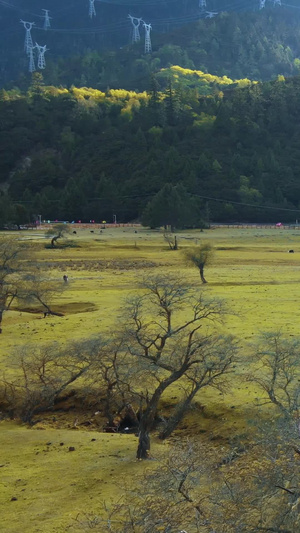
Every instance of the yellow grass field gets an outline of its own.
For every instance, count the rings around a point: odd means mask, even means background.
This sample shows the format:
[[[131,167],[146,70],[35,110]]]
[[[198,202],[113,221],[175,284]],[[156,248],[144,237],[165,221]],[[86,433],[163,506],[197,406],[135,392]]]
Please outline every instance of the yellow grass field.
[[[47,274],[60,282],[64,274],[69,275],[68,289],[56,299],[52,307],[64,313],[63,317],[50,316],[44,319],[41,313],[30,313],[14,309],[4,314],[3,333],[0,337],[0,361],[2,369],[10,373],[11,355],[14,347],[35,343],[81,339],[109,332],[118,327],[124,299],[138,289],[138,283],[146,276],[158,273],[179,273],[197,288],[202,288],[198,271],[186,265],[181,250],[205,240],[211,243],[215,250],[214,261],[206,270],[207,285],[204,289],[207,295],[223,299],[231,312],[226,318],[221,330],[234,334],[240,343],[241,359],[249,350],[249,345],[261,332],[281,329],[288,336],[297,336],[299,332],[300,312],[298,294],[300,282],[300,231],[291,229],[218,229],[178,232],[179,251],[171,251],[163,238],[163,233],[140,228],[106,228],[101,234],[99,230],[79,229],[72,239],[79,247],[52,250],[44,247],[47,241],[42,231],[19,232],[18,237],[33,245]],[[76,517],[86,512],[100,513],[103,502],[115,501],[121,497],[124,486],[136,487],[137,479],[151,463],[135,461],[137,440],[134,435],[104,434],[100,428],[92,431],[75,428],[73,422],[74,415],[69,415],[60,421],[51,423],[49,417],[31,429],[15,421],[3,420],[0,424],[0,504],[1,516],[0,531],[12,533],[56,533],[77,531]],[[197,402],[205,406],[205,418],[197,409],[188,414],[184,422],[187,431],[177,430],[176,435],[199,434],[203,428],[212,433],[243,433],[254,409],[255,387],[245,387],[235,375],[228,395],[212,389],[198,393]],[[162,450],[169,445],[153,438],[152,457],[158,459]],[[69,452],[69,446],[75,447],[75,451]],[[176,390],[171,394],[181,394]]]

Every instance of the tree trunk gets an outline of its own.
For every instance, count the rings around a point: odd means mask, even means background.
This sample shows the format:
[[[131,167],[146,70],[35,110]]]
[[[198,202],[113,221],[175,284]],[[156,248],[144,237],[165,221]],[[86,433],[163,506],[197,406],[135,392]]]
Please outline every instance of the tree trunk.
[[[150,451],[150,438],[148,432],[152,429],[154,420],[156,415],[159,401],[163,393],[170,385],[176,381],[185,373],[187,369],[187,365],[183,364],[180,370],[175,371],[167,378],[159,384],[147,406],[145,410],[141,415],[139,430],[139,441],[137,453],[137,459],[144,459],[148,458],[147,450]]]
[[[59,237],[60,236],[54,236],[51,241],[51,248],[55,248],[55,244]]]
[[[144,429],[146,428],[141,428],[139,434],[139,440],[137,452],[136,457],[140,460],[144,459],[148,459],[150,454],[150,438],[148,432]]]
[[[169,419],[166,425],[160,433],[159,438],[163,440],[169,437],[176,428],[183,418],[191,403],[194,397],[198,391],[201,387],[200,386],[196,386],[187,397],[177,408],[174,413]]]
[[[117,382],[116,381],[112,383],[108,383],[106,391],[105,401],[104,408],[104,415],[106,418],[108,427],[113,427],[115,415],[112,410],[113,398],[113,390]]]
[[[202,264],[199,268],[200,274],[200,276],[202,283],[207,283],[207,282],[204,276],[204,264],[202,267]]]
[[[42,301],[40,297],[37,297],[38,302],[45,308],[44,315],[44,319],[45,317],[50,315],[62,317],[65,316],[61,313],[58,313],[51,310],[49,306],[44,302]]]
[[[3,310],[0,310],[0,335],[2,332],[2,324],[3,314]]]
[[[175,234],[174,243],[174,248],[172,249],[177,250],[178,250],[178,246],[177,237]]]

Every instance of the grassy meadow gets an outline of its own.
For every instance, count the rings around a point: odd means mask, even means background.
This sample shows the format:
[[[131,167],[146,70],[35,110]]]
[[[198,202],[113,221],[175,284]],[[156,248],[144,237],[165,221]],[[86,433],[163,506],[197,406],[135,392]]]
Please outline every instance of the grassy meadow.
[[[210,242],[215,250],[213,263],[207,267],[205,274],[208,282],[204,289],[208,295],[225,300],[229,312],[220,328],[236,337],[240,344],[240,358],[246,357],[250,345],[261,332],[281,329],[288,336],[297,336],[300,317],[297,292],[300,282],[300,231],[291,229],[240,229],[216,228],[202,232],[195,230],[178,233],[179,251],[171,251],[163,238],[163,233],[140,228],[109,228],[102,230],[79,229],[72,239],[77,246],[52,250],[44,247],[47,241],[42,231],[21,231],[18,237],[33,246],[41,263],[50,276],[60,281],[65,273],[69,278],[68,288],[53,303],[52,308],[63,313],[63,317],[51,316],[44,318],[42,313],[31,313],[16,308],[4,314],[3,331],[0,340],[0,360],[2,369],[11,373],[11,355],[15,347],[28,344],[81,339],[102,333],[108,334],[116,328],[122,315],[122,301],[137,289],[138,282],[146,276],[158,273],[179,273],[196,287],[202,287],[197,269],[186,265],[181,251],[204,240]],[[79,424],[92,417],[94,413],[71,409],[58,413],[55,417],[46,415],[31,429],[15,420],[0,420],[0,490],[1,528],[8,533],[55,533],[80,530],[80,521],[85,513],[100,513],[104,502],[118,501],[124,491],[135,487],[139,478],[154,462],[137,462],[135,458],[137,439],[134,435],[106,434],[101,431],[102,423],[86,426]],[[237,370],[227,394],[211,388],[199,393],[194,406],[173,438],[185,438],[190,435],[202,437],[204,431],[217,435],[239,435],[247,430],[247,421],[255,416],[254,401],[258,393],[253,385],[248,385],[239,380]],[[169,443],[161,442],[153,436],[151,450],[152,456],[157,462]],[[164,399],[166,405],[179,397],[181,391],[174,388]],[[205,411],[196,408],[199,403]],[[292,248],[295,253],[287,253]]]

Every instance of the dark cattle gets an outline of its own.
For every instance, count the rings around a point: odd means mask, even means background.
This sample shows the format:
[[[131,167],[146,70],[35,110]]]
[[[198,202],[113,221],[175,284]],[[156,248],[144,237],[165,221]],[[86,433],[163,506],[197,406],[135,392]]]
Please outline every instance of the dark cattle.
[[[73,234],[77,234],[77,233],[74,229]]]
[[[90,233],[94,233],[94,230],[90,230]]]
[[[295,250],[291,249],[287,252],[290,253],[294,253],[294,251]]]
[[[68,276],[67,275],[63,275],[63,281],[66,283],[68,283]]]

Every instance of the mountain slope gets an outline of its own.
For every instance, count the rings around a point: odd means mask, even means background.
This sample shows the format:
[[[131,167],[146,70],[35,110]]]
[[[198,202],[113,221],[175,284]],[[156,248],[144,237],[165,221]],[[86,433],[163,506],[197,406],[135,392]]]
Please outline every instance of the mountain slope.
[[[169,66],[176,65],[186,68],[199,70],[219,76],[225,75],[233,79],[249,78],[259,80],[271,79],[280,74],[286,76],[296,74],[300,68],[300,10],[282,7],[275,9],[267,8],[262,11],[221,13],[213,19],[204,19],[175,29],[168,25],[161,31],[162,27],[154,24],[151,37],[153,50],[152,54],[144,54],[143,32],[140,43],[128,45],[131,27],[125,16],[121,25],[107,25],[107,34],[93,21],[80,22],[88,28],[75,31],[68,19],[63,21],[66,29],[56,27],[57,22],[53,22],[53,28],[46,32],[39,28],[40,20],[32,30],[33,40],[46,45],[50,49],[46,54],[46,69],[43,73],[47,84],[61,85],[92,86],[105,91],[107,87],[143,90],[148,88],[149,75]],[[24,30],[13,12],[11,31],[4,30],[0,36],[2,52],[1,61],[2,85],[14,78],[18,78],[17,84],[25,88],[28,84],[28,58],[24,52]]]
[[[298,77],[286,80],[282,77],[275,82],[259,83],[240,88],[230,85],[223,92],[214,87],[213,95],[201,96],[195,88],[175,88],[170,83],[163,93],[159,93],[154,79],[150,94],[111,90],[105,93],[92,89],[59,89],[34,85],[27,94],[2,91],[0,109],[2,118],[0,134],[1,158],[1,178],[8,186],[13,205],[21,205],[20,212],[42,213],[43,218],[84,219],[111,220],[113,212],[123,221],[140,217],[149,201],[168,183],[174,187],[183,186],[187,194],[196,199],[194,223],[198,223],[206,209],[213,220],[272,220],[279,217],[283,220],[295,220],[300,198],[300,152],[299,147],[300,129],[300,81]],[[2,200],[7,208],[9,198],[3,196]]]

